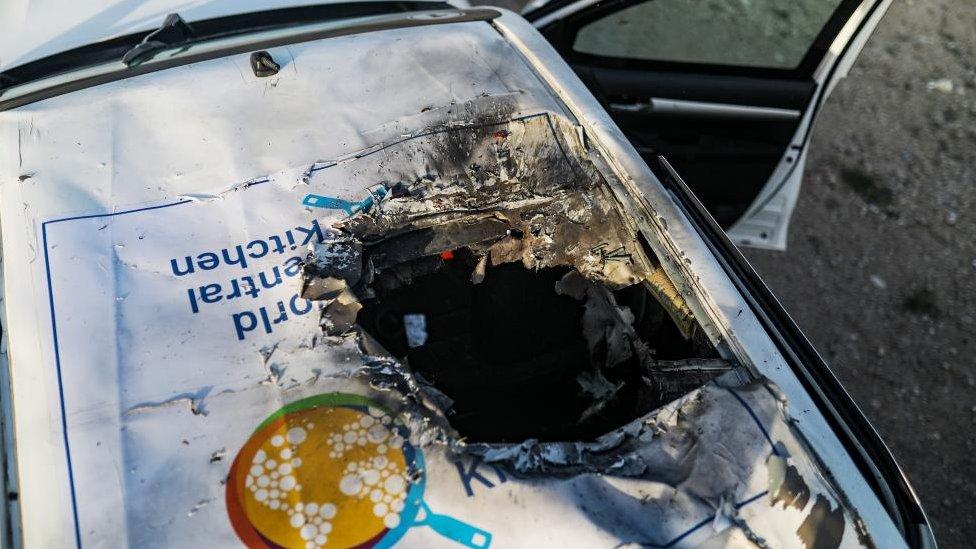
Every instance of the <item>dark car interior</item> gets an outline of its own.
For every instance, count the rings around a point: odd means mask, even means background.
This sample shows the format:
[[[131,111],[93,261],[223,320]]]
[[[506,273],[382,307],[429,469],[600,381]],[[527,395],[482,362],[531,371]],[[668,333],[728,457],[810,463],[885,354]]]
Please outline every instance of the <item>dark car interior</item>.
[[[762,1],[748,3],[688,2],[673,0],[619,0],[599,3],[543,25],[540,30],[569,63],[649,163],[658,155],[665,155],[724,229],[729,227],[744,214],[781,161],[794,162],[800,150],[789,145],[817,89],[813,76],[831,41],[848,18],[853,5],[842,1],[781,3]],[[526,15],[538,22],[567,3],[557,1]]]

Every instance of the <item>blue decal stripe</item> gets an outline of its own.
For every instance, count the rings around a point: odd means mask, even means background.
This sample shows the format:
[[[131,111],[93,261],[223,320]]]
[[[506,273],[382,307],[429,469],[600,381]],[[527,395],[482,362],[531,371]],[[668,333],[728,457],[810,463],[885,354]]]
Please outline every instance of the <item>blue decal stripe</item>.
[[[748,403],[735,391],[731,388],[727,387],[723,387],[736,398],[740,404],[744,407],[764,436],[770,445],[774,454],[779,455],[779,451],[776,447],[769,433],[758,417]]]
[[[103,217],[110,217],[132,213],[161,209],[193,202],[190,200],[182,200],[172,203],[110,213],[75,216],[50,220],[42,222],[42,242],[44,249],[44,258],[50,309],[59,398],[61,411],[62,435],[65,446],[66,461],[68,472],[76,546],[81,547],[80,525],[70,446],[68,433],[66,411],[58,335],[49,253],[47,242],[47,226],[54,223]]]
[[[707,524],[713,521],[716,515],[712,514],[675,538],[663,545],[648,544],[647,546],[662,549],[672,547]],[[764,491],[735,504],[735,508],[738,510],[754,502],[767,495],[769,491]]]

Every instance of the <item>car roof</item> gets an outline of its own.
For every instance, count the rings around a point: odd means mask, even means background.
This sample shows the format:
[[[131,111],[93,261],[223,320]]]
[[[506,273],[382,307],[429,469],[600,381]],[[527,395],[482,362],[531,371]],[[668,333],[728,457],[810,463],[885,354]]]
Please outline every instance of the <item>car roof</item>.
[[[311,1],[307,0],[83,0],[68,3],[57,0],[6,0],[0,3],[0,70],[4,70],[78,47],[116,37],[158,28],[169,13],[178,13],[188,22],[244,13],[274,9],[313,5],[347,3],[340,0]],[[417,0],[421,2],[442,3],[435,0]],[[382,0],[357,0],[357,2],[376,2]]]

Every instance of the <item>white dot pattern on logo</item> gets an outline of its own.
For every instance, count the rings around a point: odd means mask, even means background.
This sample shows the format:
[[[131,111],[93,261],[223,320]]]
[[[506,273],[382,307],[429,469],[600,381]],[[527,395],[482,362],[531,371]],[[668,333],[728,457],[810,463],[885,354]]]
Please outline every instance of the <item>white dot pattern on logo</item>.
[[[400,513],[404,507],[409,483],[407,473],[399,462],[388,457],[388,453],[399,451],[406,441],[392,427],[393,419],[381,409],[370,407],[367,414],[324,437],[330,446],[328,456],[333,459],[341,459],[351,448],[373,446],[376,452],[366,459],[348,462],[337,487],[343,495],[371,501],[373,514],[392,530],[400,524]],[[340,509],[332,502],[307,502],[300,498],[302,488],[296,472],[303,464],[296,451],[308,438],[316,424],[305,420],[302,425],[289,428],[286,433],[273,436],[269,441],[273,450],[260,449],[254,454],[244,485],[255,501],[273,510],[288,514],[288,523],[305,542],[305,549],[319,549],[326,544],[333,527],[332,520]]]
[[[386,455],[392,448],[396,450],[403,446],[405,440],[390,429],[391,419],[381,410],[370,408],[368,416],[364,416],[355,422],[344,425],[341,433],[335,433],[328,439],[331,446],[330,457],[341,458],[347,449],[355,445],[375,444],[376,452],[372,458],[348,463],[340,482],[339,489],[343,494],[361,499],[369,498],[373,504],[373,514],[382,520],[386,527],[392,529],[399,525],[400,521],[399,513],[403,510],[407,492],[406,471],[395,461],[389,459]]]
[[[332,529],[331,521],[336,515],[338,510],[335,504],[330,502],[307,502],[300,500],[292,505],[288,503],[303,489],[296,476],[296,471],[302,464],[301,458],[295,456],[297,448],[307,439],[309,430],[314,429],[314,423],[306,422],[301,426],[291,427],[284,436],[278,435],[271,438],[270,442],[277,455],[270,455],[262,449],[258,450],[253,457],[251,466],[245,479],[245,486],[256,501],[271,509],[285,512],[289,517],[289,525],[298,531],[299,535],[305,542],[306,549],[316,549],[324,546]]]

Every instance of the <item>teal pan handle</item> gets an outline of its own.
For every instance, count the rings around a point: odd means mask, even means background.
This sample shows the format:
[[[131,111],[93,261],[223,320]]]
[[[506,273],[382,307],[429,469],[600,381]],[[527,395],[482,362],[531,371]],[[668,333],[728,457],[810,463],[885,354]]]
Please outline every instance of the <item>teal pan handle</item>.
[[[415,525],[426,525],[441,535],[472,549],[484,549],[490,546],[492,538],[491,533],[463,522],[450,516],[432,513],[425,502],[421,502],[425,517],[421,520],[416,522]]]
[[[368,211],[373,205],[381,200],[387,193],[385,188],[381,186],[375,189],[368,189],[368,196],[360,202],[353,202],[342,199],[313,194],[309,194],[304,197],[302,204],[306,206],[344,211],[350,216],[360,211]]]
[[[303,200],[303,205],[320,208],[339,210],[345,211],[348,215],[352,215],[361,208],[360,204],[347,201],[342,199],[312,194],[308,194]]]

